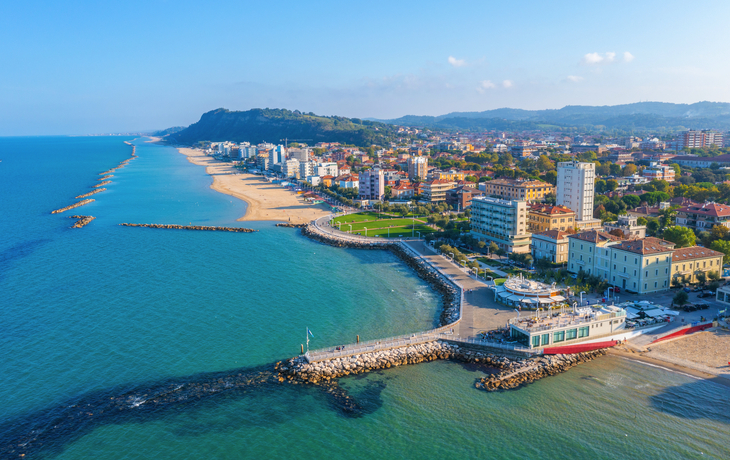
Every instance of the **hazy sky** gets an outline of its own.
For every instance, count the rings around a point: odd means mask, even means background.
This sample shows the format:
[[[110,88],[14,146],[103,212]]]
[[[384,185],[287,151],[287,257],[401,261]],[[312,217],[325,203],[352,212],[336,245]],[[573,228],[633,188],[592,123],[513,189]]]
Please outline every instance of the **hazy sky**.
[[[704,100],[730,102],[730,56],[727,26],[730,1],[542,1],[370,1],[366,2],[268,1],[193,2],[152,0],[39,2],[26,0],[2,3],[0,11],[0,135],[73,134],[146,130],[193,123],[206,111],[221,107],[239,111],[259,107],[298,109],[328,115],[393,118],[408,114],[437,115],[455,111],[477,111],[503,107],[534,109],[557,108],[567,105],[611,105],[641,101],[689,103]]]

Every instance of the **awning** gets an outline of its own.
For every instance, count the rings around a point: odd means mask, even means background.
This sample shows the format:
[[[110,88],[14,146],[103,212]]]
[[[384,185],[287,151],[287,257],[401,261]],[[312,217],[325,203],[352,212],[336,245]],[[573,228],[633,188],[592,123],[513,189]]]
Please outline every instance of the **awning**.
[[[551,296],[550,299],[552,299],[554,301],[563,301],[567,300],[562,296],[558,295],[554,296]]]
[[[540,303],[549,304],[554,302],[555,301],[551,298],[540,298],[539,301]]]
[[[523,298],[522,297],[515,295],[511,295],[505,298],[508,300],[513,301],[519,301]]]
[[[526,303],[538,303],[538,301],[534,298],[526,298],[528,297],[521,299],[521,302]]]

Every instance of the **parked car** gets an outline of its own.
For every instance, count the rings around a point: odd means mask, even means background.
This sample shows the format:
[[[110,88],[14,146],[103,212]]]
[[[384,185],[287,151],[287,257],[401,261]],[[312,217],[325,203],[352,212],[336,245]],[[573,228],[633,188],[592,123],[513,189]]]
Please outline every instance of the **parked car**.
[[[697,296],[700,298],[712,297],[713,295],[713,294],[707,291],[703,291]]]
[[[614,287],[614,292],[617,293],[621,293],[621,288],[617,287]]]
[[[692,289],[688,286],[686,287],[684,287],[683,290],[688,293],[692,292]]]

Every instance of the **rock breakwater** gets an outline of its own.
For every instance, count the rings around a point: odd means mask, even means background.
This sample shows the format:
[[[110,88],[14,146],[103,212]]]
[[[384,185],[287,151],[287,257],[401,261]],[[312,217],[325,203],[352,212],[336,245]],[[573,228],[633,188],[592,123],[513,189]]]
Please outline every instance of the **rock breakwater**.
[[[276,364],[276,369],[279,373],[279,380],[295,383],[309,383],[314,384],[349,375],[363,373],[405,365],[447,359],[470,363],[480,363],[494,368],[507,369],[516,366],[519,361],[515,361],[484,352],[476,351],[462,347],[452,343],[436,340],[434,341],[404,347],[361,354],[312,363],[308,362],[305,357],[298,357]]]
[[[598,357],[606,354],[606,349],[567,355],[549,355],[527,359],[523,361],[517,366],[509,368],[498,374],[486,376],[476,383],[477,388],[488,391],[514,389],[533,382],[542,378],[559,374],[579,364],[590,361]]]
[[[303,228],[310,224],[303,224],[283,223],[277,223],[276,226],[278,227],[297,228]]]
[[[230,227],[202,226],[195,226],[191,225],[187,226],[171,224],[143,224],[125,223],[121,223],[120,226],[137,227],[157,228],[162,229],[178,229],[189,230],[212,231],[221,231],[245,233],[257,232],[259,230],[250,229],[246,228]]]
[[[98,188],[88,193],[74,197],[77,199],[86,198],[86,197],[94,195],[94,194],[102,192],[108,190],[105,188]]]
[[[112,181],[104,181],[97,184],[92,187],[94,188],[103,187],[105,185],[112,183]]]
[[[53,214],[65,212],[65,211],[79,207],[92,202],[96,200],[93,199],[86,199],[68,206],[51,212]]]
[[[94,216],[74,215],[75,216],[70,216],[70,218],[78,219],[71,228],[81,228],[88,224],[93,220],[96,218]]]

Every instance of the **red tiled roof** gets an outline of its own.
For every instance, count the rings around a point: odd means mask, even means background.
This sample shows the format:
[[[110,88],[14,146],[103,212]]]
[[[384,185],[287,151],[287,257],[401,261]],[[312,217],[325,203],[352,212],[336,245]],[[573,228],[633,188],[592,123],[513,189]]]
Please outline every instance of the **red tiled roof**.
[[[568,238],[573,238],[585,241],[594,243],[606,241],[616,241],[621,240],[621,238],[602,231],[594,230],[587,231],[575,234],[569,235]]]
[[[730,206],[713,203],[709,203],[702,205],[688,206],[680,208],[676,211],[680,212],[684,212],[690,214],[696,214],[717,217],[730,217]]]
[[[545,236],[551,239],[555,240],[559,240],[571,235],[570,233],[558,230],[549,230],[541,232],[537,233],[534,233],[533,236],[539,235],[541,236]]]
[[[611,247],[614,249],[619,249],[644,255],[668,252],[674,251],[674,243],[662,239],[651,237],[641,239],[624,241],[617,245]]]
[[[672,261],[675,262],[713,257],[720,257],[725,255],[720,252],[706,248],[698,246],[692,246],[694,247],[683,248],[675,250],[672,256]]]
[[[564,206],[560,205],[550,205],[544,204],[537,203],[530,205],[529,211],[534,212],[553,215],[558,214],[573,214],[574,212],[568,208]]]

